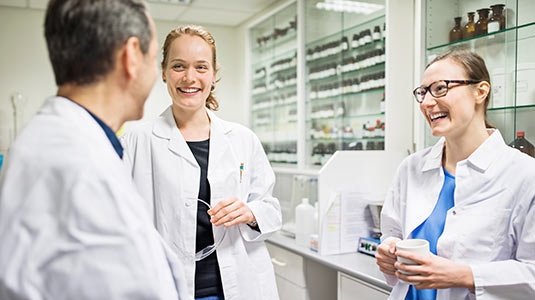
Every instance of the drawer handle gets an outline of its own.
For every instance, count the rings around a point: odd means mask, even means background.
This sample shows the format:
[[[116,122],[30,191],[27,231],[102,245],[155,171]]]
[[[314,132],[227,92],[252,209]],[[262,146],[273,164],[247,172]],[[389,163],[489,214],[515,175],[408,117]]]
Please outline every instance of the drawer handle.
[[[273,264],[281,267],[285,267],[287,264],[286,262],[280,261],[275,258],[271,258],[271,260]]]

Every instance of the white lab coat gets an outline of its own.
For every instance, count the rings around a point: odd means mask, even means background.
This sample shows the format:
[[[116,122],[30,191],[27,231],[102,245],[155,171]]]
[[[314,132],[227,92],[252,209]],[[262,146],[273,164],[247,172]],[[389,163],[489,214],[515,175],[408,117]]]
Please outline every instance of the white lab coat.
[[[447,213],[444,231],[437,244],[438,255],[460,263],[468,264],[472,269],[475,285],[475,294],[464,288],[438,289],[437,299],[535,299],[535,227],[532,223],[535,219],[535,159],[528,156],[506,145],[499,131],[495,129],[488,139],[466,159],[457,163],[455,178],[454,206]],[[381,217],[382,241],[392,237],[405,238],[430,215],[436,203],[444,181],[444,177],[441,164],[444,139],[441,139],[436,145],[418,152],[405,159],[401,164],[383,207]],[[408,285],[398,281],[395,276],[386,275],[387,282],[394,286],[390,299],[404,299]]]
[[[219,200],[234,196],[246,202],[253,212],[261,232],[257,232],[245,224],[239,224],[228,228],[224,240],[216,251],[226,300],[239,299],[278,299],[278,295],[273,267],[264,240],[281,228],[281,212],[278,200],[271,195],[275,180],[274,173],[259,141],[252,131],[241,125],[222,120],[207,110],[211,122],[210,129],[209,161],[207,174],[211,192],[211,204],[215,205]],[[131,162],[133,178],[141,193],[147,201],[147,207],[154,215],[156,227],[181,260],[185,267],[188,289],[188,297],[193,300],[194,292],[196,223],[197,215],[197,200],[200,178],[200,168],[185,140],[176,126],[170,106],[153,122],[143,124],[124,135],[122,141],[125,147],[125,160]],[[222,226],[214,227],[215,241],[222,233]],[[244,163],[244,170],[240,181],[240,163]]]
[[[127,168],[117,154],[100,126],[83,108],[67,99],[59,97],[50,97],[12,144],[0,183],[0,299],[60,300],[85,299],[178,299],[177,288],[184,290],[184,280],[178,278],[183,271],[175,256],[155,229],[149,215],[144,208],[142,199],[136,191]]]

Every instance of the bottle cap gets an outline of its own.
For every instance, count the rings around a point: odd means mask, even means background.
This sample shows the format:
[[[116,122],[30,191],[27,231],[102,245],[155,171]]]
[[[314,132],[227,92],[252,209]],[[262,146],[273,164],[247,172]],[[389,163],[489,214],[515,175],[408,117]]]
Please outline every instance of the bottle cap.
[[[302,198],[302,203],[304,204],[308,204],[309,203],[309,199],[307,198]]]
[[[523,131],[518,131],[517,133],[517,137],[524,137],[525,136],[525,132]]]

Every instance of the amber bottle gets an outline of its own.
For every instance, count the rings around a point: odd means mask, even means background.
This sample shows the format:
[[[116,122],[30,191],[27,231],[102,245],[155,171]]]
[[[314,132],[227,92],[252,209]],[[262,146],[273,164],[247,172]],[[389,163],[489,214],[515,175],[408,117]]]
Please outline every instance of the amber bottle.
[[[478,16],[478,20],[475,25],[476,33],[475,31],[476,36],[487,34],[488,30],[488,18],[490,9],[488,8],[483,8],[478,10],[477,9]]]
[[[454,27],[450,30],[449,35],[449,43],[458,41],[462,39],[462,38],[461,17],[455,17],[454,20],[455,23]]]
[[[475,24],[474,19],[475,13],[473,12],[469,12],[467,13],[468,19],[467,23],[463,26],[462,31],[462,38],[464,39],[471,38],[475,36]]]
[[[489,19],[488,24],[488,33],[494,32],[505,29],[505,17],[503,13],[503,12],[505,5],[503,4],[496,4],[489,7],[492,9],[492,15]]]

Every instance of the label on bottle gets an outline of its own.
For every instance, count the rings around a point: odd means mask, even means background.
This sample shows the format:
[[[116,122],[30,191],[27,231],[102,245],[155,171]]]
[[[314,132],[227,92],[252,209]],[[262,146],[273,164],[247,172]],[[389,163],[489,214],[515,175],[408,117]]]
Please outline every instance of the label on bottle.
[[[496,32],[500,30],[500,26],[499,21],[492,21],[494,22],[489,22],[487,26],[487,32],[489,33]]]

